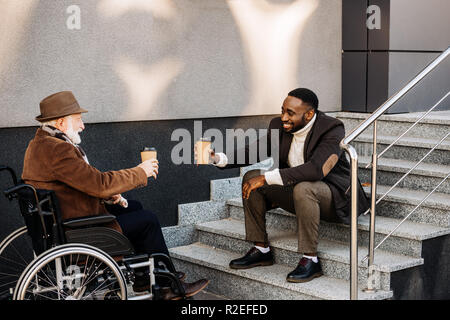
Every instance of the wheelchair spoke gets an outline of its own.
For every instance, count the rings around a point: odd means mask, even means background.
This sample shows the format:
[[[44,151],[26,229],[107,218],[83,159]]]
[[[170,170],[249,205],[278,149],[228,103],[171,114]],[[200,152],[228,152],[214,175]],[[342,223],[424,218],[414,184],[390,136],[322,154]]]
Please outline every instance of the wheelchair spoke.
[[[5,286],[5,287],[13,284],[17,283],[17,280],[13,280],[15,281],[11,281],[3,284],[2,287]],[[0,291],[1,293],[9,291],[9,288],[5,288],[5,290]]]
[[[55,285],[55,284],[48,276],[49,273],[51,273],[52,279],[55,279],[56,281],[57,278],[53,272],[52,267],[51,269],[49,265],[46,266],[46,267],[48,271],[49,272],[43,272],[45,276],[48,280],[50,284]]]
[[[26,292],[30,294],[33,298],[36,296],[42,297],[43,298],[47,300],[60,300],[56,298],[51,298],[50,296],[35,292],[34,290],[27,290]],[[24,299],[27,300],[35,300],[30,297],[29,299]],[[54,292],[57,297],[58,292],[56,292],[58,291]]]
[[[26,267],[28,263],[27,262],[23,263],[21,263],[17,261],[12,260],[12,259],[1,256],[0,255],[0,259],[2,259],[3,260],[11,263],[21,267],[24,268]]]
[[[89,270],[85,273],[89,275],[89,276],[85,281],[84,285],[86,285],[92,281],[97,273],[97,270],[100,268],[101,264],[99,264],[93,272],[89,272],[91,271]],[[103,272],[105,270],[104,268]]]
[[[33,283],[35,288],[35,289],[43,287],[42,281],[48,285],[48,287],[57,287],[55,283],[50,279],[48,277],[45,272],[43,272],[44,276],[48,279],[47,280],[43,277],[38,275],[36,275],[36,279],[30,283]],[[38,283],[41,282],[41,284]]]
[[[83,269],[85,274],[88,274],[88,271],[86,271],[87,266],[89,258],[89,256],[87,256],[87,258],[85,262],[84,267]],[[82,286],[84,286],[86,281],[86,277],[84,278],[83,279],[81,285]],[[95,261],[91,262],[94,263],[94,262]]]
[[[110,286],[117,282],[117,280],[115,280],[113,281],[108,283],[108,281],[106,281],[102,283],[98,286],[91,292],[90,292],[88,296],[81,300],[85,300],[90,296],[94,296],[94,294],[106,288],[106,286]],[[120,290],[116,289],[114,290],[108,290],[108,292],[106,293],[120,292]]]
[[[83,282],[82,285],[85,286],[92,281],[97,273],[97,271],[100,267],[103,264],[101,263],[97,266],[93,272],[91,272],[91,269],[94,264],[95,264],[95,259],[91,264],[89,268],[85,273],[89,277],[85,277]]]
[[[23,261],[24,264],[23,265],[25,266],[30,262],[26,260],[22,255],[21,253],[20,255],[19,249],[18,251],[14,244],[11,244],[11,246],[14,250],[19,258]]]
[[[18,277],[16,278],[20,277],[20,272],[19,274],[5,273],[1,272],[0,274],[2,275],[0,278],[1,279],[5,279],[13,277]]]
[[[3,299],[9,297],[15,287],[22,273],[28,265],[34,258],[33,248],[31,244],[31,240],[28,235],[26,228],[20,228],[9,235],[1,242],[2,244],[0,248],[0,295]]]
[[[77,258],[75,264],[76,265],[78,265],[80,255],[78,254],[77,253]]]
[[[59,289],[58,285],[51,279],[47,276],[47,272],[44,272],[44,270],[40,270],[36,275],[36,279],[30,283],[34,284],[26,291],[29,293],[46,299],[57,300],[61,299],[52,299],[48,296],[43,294],[52,294],[56,296],[62,296],[63,300],[64,299],[70,296],[63,291]],[[43,286],[42,282],[46,283],[48,285]],[[47,270],[51,270],[47,264]],[[44,274],[45,278],[40,275],[40,274]]]
[[[87,279],[83,285],[86,286],[95,279],[96,271],[98,270],[98,266],[95,271],[94,269],[94,273],[92,273],[90,274],[88,279]],[[106,269],[106,268],[104,269],[97,273],[97,274],[99,273],[103,274]]]

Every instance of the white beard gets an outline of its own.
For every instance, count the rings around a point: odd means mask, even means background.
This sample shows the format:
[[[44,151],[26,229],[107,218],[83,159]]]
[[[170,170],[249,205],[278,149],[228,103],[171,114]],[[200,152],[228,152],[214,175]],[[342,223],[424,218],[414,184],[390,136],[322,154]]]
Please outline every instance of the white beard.
[[[70,120],[68,123],[68,127],[65,133],[70,140],[75,144],[77,145],[81,143],[81,136],[80,138],[79,132],[75,132],[73,129],[72,123]]]

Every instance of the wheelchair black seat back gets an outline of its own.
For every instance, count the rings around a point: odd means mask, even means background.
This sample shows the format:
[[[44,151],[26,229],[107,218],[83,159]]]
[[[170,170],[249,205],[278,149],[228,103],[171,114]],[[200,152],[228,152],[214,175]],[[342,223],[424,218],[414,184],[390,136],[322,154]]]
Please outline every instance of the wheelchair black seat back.
[[[136,255],[132,243],[121,233],[106,226],[116,218],[112,215],[95,215],[67,220],[63,220],[57,196],[53,190],[37,189],[23,181],[18,181],[13,169],[0,165],[0,171],[6,170],[10,172],[14,185],[3,192],[9,200],[17,199],[25,225],[12,233],[0,242],[0,261],[11,261],[6,252],[16,250],[14,243],[20,238],[28,236],[32,244],[32,258],[25,262],[21,253],[19,259],[12,264],[16,270],[15,274],[8,269],[9,279],[0,280],[0,298],[10,296],[14,299],[41,299],[45,298],[68,299],[100,299],[113,298],[127,299],[160,298],[160,288],[155,279],[164,279],[169,282],[174,291],[184,297],[184,288],[176,275],[176,271],[169,257],[163,254]],[[149,294],[141,296],[134,296],[133,289],[129,290],[128,286],[135,283],[139,274],[144,274],[144,279],[150,285]],[[104,271],[92,275],[91,265],[105,267]],[[80,265],[80,255],[85,260],[92,261],[92,264]],[[60,268],[70,262],[69,269]],[[86,283],[79,279],[91,279]],[[72,285],[78,281],[79,286]],[[72,265],[76,258],[76,263]]]
[[[67,243],[81,243],[91,245],[100,249],[112,256],[126,256],[134,254],[134,250],[132,245],[127,238],[120,233],[112,229],[102,226],[115,220],[115,217],[111,215],[95,215],[63,221],[58,199],[54,191],[42,189],[36,189],[32,186],[24,183],[21,179],[16,185],[4,191],[5,196],[11,200],[18,199],[20,211],[26,225],[28,234],[31,237],[34,251],[37,255],[57,245],[61,245]]]
[[[53,191],[35,189],[28,185],[19,183],[17,187],[11,188],[16,191],[5,190],[5,195],[11,199],[17,198],[19,205],[20,211],[26,225],[28,234],[31,238],[34,252],[38,255],[54,246],[65,242],[64,233],[61,227],[61,219],[57,208],[59,207],[56,196]]]

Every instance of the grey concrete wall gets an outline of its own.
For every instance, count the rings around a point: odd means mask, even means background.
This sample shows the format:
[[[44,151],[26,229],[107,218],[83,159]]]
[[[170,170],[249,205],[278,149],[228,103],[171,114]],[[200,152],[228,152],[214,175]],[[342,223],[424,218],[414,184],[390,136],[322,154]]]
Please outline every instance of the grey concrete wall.
[[[450,1],[446,0],[392,0],[390,3],[390,50],[430,51],[445,50],[450,44],[450,26],[448,14],[450,11]]]
[[[402,52],[390,52],[389,57],[388,96],[395,94],[434,59],[439,55],[436,51],[442,51],[450,47],[450,24],[448,16],[450,9],[450,0],[391,0],[390,7],[389,51],[397,50]],[[428,110],[448,92],[450,84],[450,59],[448,58],[406,95],[392,108],[392,112],[411,112]],[[439,106],[437,110],[450,110],[450,99],[446,98]]]
[[[343,110],[348,111],[372,112],[382,105],[387,99],[399,91],[445,49],[450,45],[450,26],[448,15],[450,4],[449,0],[432,0],[428,1],[418,0],[343,0],[343,51]],[[387,113],[397,113],[426,111],[438,101],[447,93],[450,82],[450,59],[447,59],[392,107]],[[364,19],[368,17],[366,13],[367,7],[374,5],[379,9],[376,15],[373,10],[368,20],[373,22],[371,18],[375,17],[378,21],[379,28],[368,29]],[[449,98],[441,103],[436,110],[450,110]]]
[[[450,58],[447,58],[434,70],[417,85],[395,104],[391,111],[392,113],[401,112],[427,111],[439,101],[448,93],[450,86]],[[389,97],[395,94],[439,55],[439,53],[415,52],[391,52],[389,55],[389,66],[388,95]],[[435,110],[450,110],[450,98],[448,97],[437,106]]]
[[[112,122],[274,114],[279,112],[282,100],[290,89],[301,86],[308,87],[318,93],[322,111],[340,111],[341,97],[341,0],[155,0],[151,1],[133,0],[2,0],[0,4],[0,111],[0,127],[32,126],[36,124],[34,117],[39,114],[38,105],[41,99],[57,91],[72,90],[82,106],[90,111],[85,117],[86,123]],[[74,12],[65,11],[74,3],[80,8],[80,30],[69,30],[67,22],[76,22]]]

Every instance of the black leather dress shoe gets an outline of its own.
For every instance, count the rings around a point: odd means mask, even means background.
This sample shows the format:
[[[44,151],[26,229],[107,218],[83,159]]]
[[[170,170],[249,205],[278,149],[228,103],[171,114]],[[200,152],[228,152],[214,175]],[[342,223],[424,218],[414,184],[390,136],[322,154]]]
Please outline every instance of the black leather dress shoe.
[[[229,265],[231,269],[246,269],[259,266],[268,266],[273,264],[273,258],[272,251],[266,252],[268,253],[263,253],[259,250],[254,247],[250,249],[244,257],[237,259],[231,261]]]
[[[320,261],[316,263],[309,259],[303,257],[300,261],[298,265],[295,270],[294,270],[288,274],[286,280],[289,282],[301,283],[310,281],[315,278],[323,275],[321,266]]]

